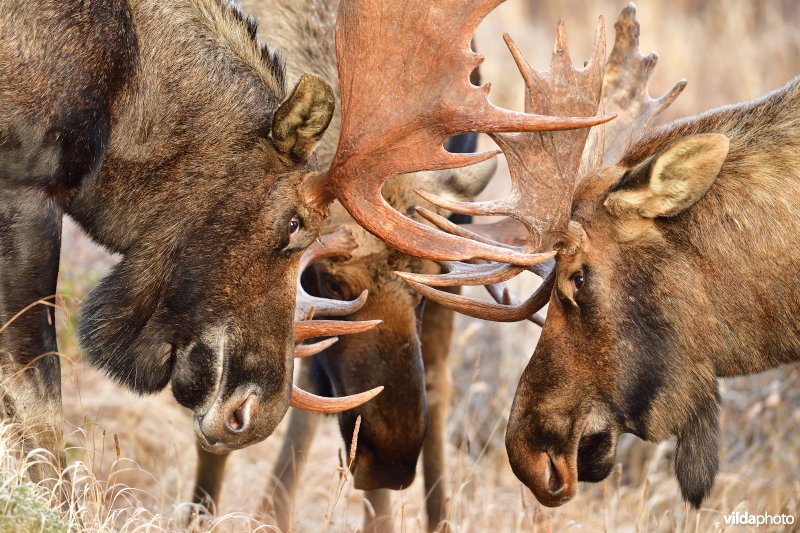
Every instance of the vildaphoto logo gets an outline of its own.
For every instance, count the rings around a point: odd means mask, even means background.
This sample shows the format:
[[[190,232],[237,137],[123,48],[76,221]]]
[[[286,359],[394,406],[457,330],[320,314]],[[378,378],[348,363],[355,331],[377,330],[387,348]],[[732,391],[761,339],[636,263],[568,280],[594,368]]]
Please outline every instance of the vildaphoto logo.
[[[759,514],[752,514],[748,512],[735,512],[724,516],[724,521],[726,525],[752,525],[756,526],[769,525],[791,525],[795,523],[795,517],[792,515],[779,514],[781,515],[772,515],[767,513]]]

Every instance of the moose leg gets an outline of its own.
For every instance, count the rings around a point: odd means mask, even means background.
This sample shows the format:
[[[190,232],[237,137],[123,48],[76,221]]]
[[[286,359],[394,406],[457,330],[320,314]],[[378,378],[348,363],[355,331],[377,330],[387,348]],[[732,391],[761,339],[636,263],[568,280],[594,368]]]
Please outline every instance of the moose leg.
[[[426,496],[426,507],[429,531],[434,531],[447,517],[448,507],[445,477],[445,446],[446,424],[452,389],[451,376],[447,360],[453,329],[453,312],[435,302],[427,301],[423,317],[422,336],[422,350],[425,368],[425,375],[429,412],[429,426],[423,446],[423,468]]]
[[[279,527],[283,531],[290,531],[294,504],[299,478],[308,455],[309,449],[318,425],[321,415],[307,412],[297,409],[291,409],[287,430],[278,459],[273,470],[273,477],[263,503],[264,511],[273,511]],[[314,392],[318,392],[318,385],[311,375],[315,370],[314,364],[311,358],[305,358],[301,360],[297,384],[304,389]]]
[[[215,454],[206,451],[197,440],[196,445],[198,457],[195,486],[193,494],[193,502],[201,505],[211,513],[216,514],[222,487],[224,477],[225,465],[230,453]]]
[[[46,461],[37,461],[28,471],[32,480],[54,486],[61,475],[63,447],[60,361],[57,352],[54,308],[60,249],[62,213],[31,194],[7,191],[0,194],[0,329],[0,388],[2,417],[14,424],[25,453],[41,448],[53,455]]]
[[[391,499],[391,491],[387,489],[377,489],[375,490],[365,491],[364,498],[365,516],[363,529],[365,533],[391,533],[393,529]]]

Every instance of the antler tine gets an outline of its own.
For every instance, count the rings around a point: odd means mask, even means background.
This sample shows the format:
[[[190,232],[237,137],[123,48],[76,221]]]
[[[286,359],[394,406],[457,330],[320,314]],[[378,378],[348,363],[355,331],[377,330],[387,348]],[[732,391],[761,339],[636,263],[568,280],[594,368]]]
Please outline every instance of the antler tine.
[[[440,229],[459,236],[501,247],[508,247],[522,250],[529,239],[529,234],[524,225],[509,217],[497,222],[486,224],[456,224],[442,216],[421,206],[416,206],[417,213]],[[485,236],[490,234],[493,238]]]
[[[314,337],[327,337],[347,334],[360,333],[371,329],[383,322],[380,320],[358,321],[324,320],[309,320],[307,321],[297,321],[293,323],[294,339],[295,343],[299,343]]]
[[[317,297],[309,295],[304,289],[298,287],[297,292],[296,315],[297,319],[301,319],[308,316],[310,310],[314,309],[314,316],[321,317],[326,317],[343,316],[351,314],[362,308],[368,297],[368,291],[364,290],[355,300],[347,301]]]
[[[445,274],[431,275],[403,272],[394,272],[399,276],[407,280],[411,280],[425,285],[442,287],[447,286],[476,285],[494,284],[509,280],[519,274],[524,268],[500,263],[473,264],[458,262],[442,262],[448,272]]]
[[[380,386],[361,393],[342,397],[322,397],[305,391],[294,385],[291,393],[290,406],[296,408],[310,412],[314,412],[332,414],[339,413],[360,406],[378,395],[385,387]]]
[[[603,94],[602,99],[604,111],[618,114],[619,118],[604,128],[595,128],[591,136],[597,136],[601,130],[605,130],[605,147],[598,143],[603,155],[603,164],[612,164],[617,162],[631,140],[652,124],[653,120],[677,98],[686,86],[686,80],[681,80],[661,96],[655,99],[650,96],[648,86],[649,81],[658,60],[658,55],[654,53],[644,56],[639,49],[640,26],[636,14],[636,6],[630,2],[622,11],[615,25],[616,34],[614,47],[607,61],[603,84]]]
[[[518,305],[506,305],[453,294],[448,292],[438,290],[411,280],[405,280],[409,285],[424,297],[437,302],[458,312],[476,318],[498,322],[514,322],[527,319],[539,311],[548,303],[554,284],[554,276],[552,275],[546,278],[529,299]]]
[[[524,268],[500,263],[482,263],[442,262],[448,272],[441,275],[426,275],[396,272],[402,277],[431,286],[482,285],[493,285],[512,278],[526,269],[541,277],[550,271],[549,262],[544,262]],[[519,249],[528,241],[529,234],[523,225],[510,217],[494,223],[486,224],[456,224],[444,217],[419,205],[416,212],[442,230],[474,240],[485,242],[495,245],[513,247]],[[499,239],[498,241],[484,237],[483,232]]]
[[[326,177],[316,180],[309,194],[312,198],[330,200],[335,196],[361,225],[402,252],[434,260],[466,260],[478,258],[520,265],[530,265],[546,260],[550,255],[521,252],[449,235],[403,216],[388,205],[381,195],[381,183],[395,175],[427,170],[462,167],[488,159],[496,153],[454,154],[443,149],[444,140],[453,135],[470,131],[495,133],[518,131],[552,131],[589,127],[610,120],[613,116],[554,117],[541,114],[513,112],[493,105],[488,98],[489,84],[477,87],[469,83],[469,75],[484,58],[470,51],[469,42],[478,24],[501,0],[441,0],[435,3],[424,0],[341,0],[337,23],[337,53],[342,101],[342,126],[338,149]],[[318,191],[323,180],[331,186],[327,193]]]
[[[489,284],[485,285],[486,290],[494,298],[497,303],[505,305],[517,306],[521,303],[510,291],[505,282],[494,284]],[[542,309],[541,309],[526,319],[541,327],[543,326],[546,317]]]
[[[293,354],[295,358],[303,358],[312,356],[320,353],[330,347],[338,341],[338,337],[332,337],[315,343],[296,345]]]

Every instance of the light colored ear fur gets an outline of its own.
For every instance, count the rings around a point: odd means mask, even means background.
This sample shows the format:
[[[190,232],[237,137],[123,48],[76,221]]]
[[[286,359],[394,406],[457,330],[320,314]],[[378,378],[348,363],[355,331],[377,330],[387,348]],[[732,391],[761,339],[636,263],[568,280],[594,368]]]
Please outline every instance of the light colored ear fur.
[[[724,134],[702,134],[687,137],[675,143],[654,158],[650,166],[649,179],[632,179],[629,187],[622,183],[620,188],[609,194],[604,204],[611,214],[618,216],[637,216],[649,219],[662,216],[671,216],[679,213],[690,207],[704,195],[714,182],[728,153],[730,141]]]
[[[335,101],[333,92],[328,83],[318,76],[311,74],[303,74],[299,80],[291,95],[286,99],[276,111],[273,119],[272,132],[273,143],[280,154],[287,157],[294,162],[301,162],[307,159],[324,133],[330,122],[334,111]]]

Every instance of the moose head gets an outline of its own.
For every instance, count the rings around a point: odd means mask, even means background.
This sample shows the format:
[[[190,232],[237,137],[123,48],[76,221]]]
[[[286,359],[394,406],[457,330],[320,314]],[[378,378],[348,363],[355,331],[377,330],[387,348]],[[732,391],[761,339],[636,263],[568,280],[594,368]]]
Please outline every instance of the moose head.
[[[739,283],[756,272],[792,271],[796,253],[779,259],[751,257],[756,267],[740,262],[754,232],[775,248],[786,235],[768,227],[769,214],[788,208],[796,196],[771,194],[770,172],[783,177],[785,158],[764,163],[765,143],[755,138],[780,139],[794,119],[790,112],[800,93],[797,82],[759,100],[682,121],[639,137],[652,120],[676,98],[686,84],[682,81],[657,100],[648,95],[647,82],[658,57],[638,52],[639,28],[633,5],[627,6],[616,24],[617,38],[601,81],[602,66],[593,59],[583,71],[573,71],[567,78],[587,81],[585,102],[620,114],[616,121],[579,139],[578,132],[547,133],[543,142],[524,133],[498,140],[510,162],[518,203],[506,211],[527,225],[534,251],[555,250],[555,262],[537,269],[544,283],[527,301],[510,306],[511,296],[495,285],[492,289],[498,304],[460,298],[429,288],[466,282],[497,284],[520,270],[506,265],[455,265],[445,277],[404,275],[420,293],[470,315],[495,320],[518,320],[533,315],[549,303],[540,341],[522,377],[511,409],[506,444],[513,470],[544,505],[558,506],[575,496],[578,482],[604,480],[614,465],[618,437],[625,432],[656,442],[677,435],[675,469],[684,499],[698,507],[710,491],[718,466],[718,377],[759,371],[797,358],[790,327],[794,297],[779,288]],[[471,228],[473,238],[497,238],[509,244],[522,237],[504,224]],[[457,205],[432,199],[436,204],[467,213],[498,212],[497,205]],[[543,77],[519,61],[535,106],[543,103],[532,96]],[[550,79],[563,76],[566,46],[560,37]],[[466,236],[469,232],[430,214],[439,226]],[[779,341],[770,333],[782,327],[789,328]],[[752,355],[741,357],[755,342],[759,346]],[[565,103],[543,100],[563,111]],[[712,295],[718,290],[730,297],[720,300]],[[547,197],[555,189],[562,202]],[[719,277],[730,280],[717,287]]]

